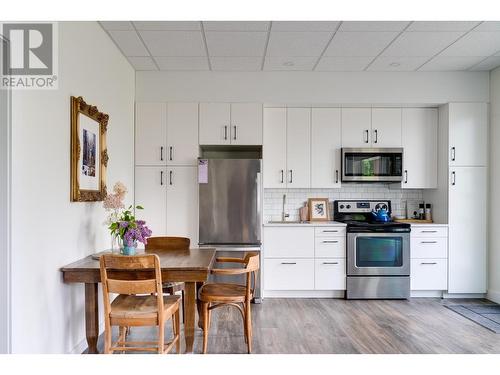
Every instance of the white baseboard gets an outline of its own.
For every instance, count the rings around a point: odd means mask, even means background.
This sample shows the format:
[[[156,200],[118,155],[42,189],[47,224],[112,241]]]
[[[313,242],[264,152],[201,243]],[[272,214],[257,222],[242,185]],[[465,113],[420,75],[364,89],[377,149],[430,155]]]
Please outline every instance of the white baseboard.
[[[500,303],[500,291],[490,290],[488,290],[486,298],[493,302],[498,303]]]
[[[444,292],[439,290],[426,290],[420,291],[416,290],[418,291],[411,291],[410,295],[412,299],[413,298],[442,298]]]
[[[68,354],[81,354],[86,350],[88,346],[86,338],[81,341],[71,350],[70,350]],[[101,323],[99,326],[99,335],[103,333],[104,331],[104,323]]]
[[[443,292],[443,298],[452,299],[481,299],[486,297],[486,294],[482,293],[449,293],[445,292],[444,294]]]
[[[334,290],[336,291],[328,290],[324,291],[320,290],[303,290],[295,291],[285,290],[273,291],[265,290],[263,293],[264,298],[344,298],[345,291],[341,290]]]

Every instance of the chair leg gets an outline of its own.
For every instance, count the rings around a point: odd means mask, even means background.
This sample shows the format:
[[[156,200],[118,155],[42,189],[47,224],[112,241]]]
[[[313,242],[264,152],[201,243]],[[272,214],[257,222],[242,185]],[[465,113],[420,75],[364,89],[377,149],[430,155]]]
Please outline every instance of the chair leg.
[[[175,328],[176,326],[175,333],[175,338],[177,339],[176,344],[176,352],[177,354],[181,354],[181,348],[180,329],[180,318],[179,311],[178,309],[175,313],[175,315],[173,318],[175,321]]]
[[[163,354],[164,352],[164,329],[165,331],[164,321],[161,321],[158,327],[158,352],[159,354]]]
[[[251,354],[252,348],[252,327],[251,314],[250,301],[247,301],[245,305],[245,323],[247,334],[247,344],[248,354]]]
[[[107,354],[111,354],[111,343],[112,345],[111,339],[112,341],[111,332],[111,327],[108,322],[107,320],[105,323],[105,332],[104,349],[104,353]]]
[[[182,322],[185,323],[185,301],[184,290],[183,288],[181,292],[182,298]]]
[[[203,354],[207,354],[208,336],[208,329],[209,323],[208,318],[209,320],[208,313],[208,305],[207,301],[202,303],[203,323]]]

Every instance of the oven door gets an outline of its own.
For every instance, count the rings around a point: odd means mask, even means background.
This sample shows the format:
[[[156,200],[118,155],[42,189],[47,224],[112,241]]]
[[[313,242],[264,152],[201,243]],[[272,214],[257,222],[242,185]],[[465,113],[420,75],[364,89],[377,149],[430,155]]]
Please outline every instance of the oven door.
[[[402,181],[403,175],[402,171],[403,165],[403,148],[342,148],[342,181],[369,181],[395,182]]]
[[[347,238],[347,276],[354,276],[367,275],[390,276],[398,275],[403,276],[409,276],[410,272],[410,233],[348,233]]]

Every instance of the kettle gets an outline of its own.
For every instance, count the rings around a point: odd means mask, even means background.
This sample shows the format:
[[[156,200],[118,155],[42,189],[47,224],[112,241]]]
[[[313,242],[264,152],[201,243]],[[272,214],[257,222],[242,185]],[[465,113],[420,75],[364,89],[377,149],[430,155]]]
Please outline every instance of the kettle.
[[[387,210],[384,208],[380,208],[380,209],[376,211],[374,210],[371,211],[372,216],[375,221],[380,222],[388,222],[390,221],[390,217]]]

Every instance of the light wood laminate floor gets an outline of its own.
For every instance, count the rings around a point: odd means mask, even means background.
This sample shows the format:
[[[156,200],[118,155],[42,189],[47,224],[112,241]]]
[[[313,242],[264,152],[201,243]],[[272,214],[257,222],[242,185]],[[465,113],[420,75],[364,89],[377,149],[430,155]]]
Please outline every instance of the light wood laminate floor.
[[[416,298],[406,301],[382,300],[378,301],[331,299],[266,299],[262,304],[252,305],[254,334],[253,353],[281,354],[362,353],[500,353],[500,334],[496,334],[444,307],[445,304],[491,303],[485,300],[446,300],[435,298]],[[209,334],[208,353],[246,353],[241,316],[236,308],[224,307],[212,311],[212,324]],[[129,340],[154,340],[157,330],[150,328],[133,328]],[[194,352],[200,354],[202,343],[202,329],[196,328]],[[166,338],[171,336],[171,327],[169,323]],[[99,340],[99,348],[102,352],[102,335]]]

